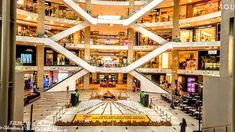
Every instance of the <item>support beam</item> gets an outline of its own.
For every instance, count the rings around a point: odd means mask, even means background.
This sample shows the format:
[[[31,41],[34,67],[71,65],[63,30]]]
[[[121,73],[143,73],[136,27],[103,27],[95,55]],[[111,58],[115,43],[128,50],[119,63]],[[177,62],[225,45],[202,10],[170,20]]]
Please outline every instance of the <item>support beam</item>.
[[[1,29],[0,34],[0,126],[9,125],[9,122],[15,119],[14,111],[12,110],[16,108],[16,102],[14,101],[14,97],[16,92],[15,85],[15,58],[16,46],[15,42],[16,38],[15,34],[16,34],[15,28],[16,26],[16,1],[12,0],[1,0],[0,3],[0,9],[1,7],[0,15],[2,16],[0,28]],[[18,120],[23,120],[22,118]]]

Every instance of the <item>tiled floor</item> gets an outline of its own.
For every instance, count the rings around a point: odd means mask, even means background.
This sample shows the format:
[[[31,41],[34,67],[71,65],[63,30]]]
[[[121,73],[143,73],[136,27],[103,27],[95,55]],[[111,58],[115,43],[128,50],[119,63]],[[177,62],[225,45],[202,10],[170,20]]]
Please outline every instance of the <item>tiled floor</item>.
[[[110,132],[111,128],[113,132],[179,132],[179,124],[183,117],[184,118],[185,118],[188,124],[187,131],[188,132],[192,132],[192,131],[197,129],[198,127],[198,121],[193,118],[192,117],[177,109],[173,110],[170,108],[170,104],[167,103],[160,99],[160,95],[155,94],[151,94],[149,97],[153,99],[153,103],[162,109],[170,115],[171,115],[171,118],[173,126],[169,127],[154,127],[150,126],[146,127],[138,126],[130,126],[126,127],[114,126],[88,126],[78,127],[74,126],[66,127],[58,127],[53,125],[53,117],[59,110],[62,107],[67,103],[69,99],[67,96],[66,92],[52,92],[50,93],[43,93],[42,98],[33,103],[34,107],[33,118],[34,124],[34,128],[38,131],[64,131],[71,132],[75,131],[84,132]],[[126,95],[127,94],[128,98],[127,100],[135,102],[139,102],[139,95],[140,94],[125,90]],[[81,91],[80,92],[80,100],[82,101],[88,101],[93,90],[83,90]],[[30,105],[29,105],[25,107],[24,117],[24,121],[29,121],[30,111]]]

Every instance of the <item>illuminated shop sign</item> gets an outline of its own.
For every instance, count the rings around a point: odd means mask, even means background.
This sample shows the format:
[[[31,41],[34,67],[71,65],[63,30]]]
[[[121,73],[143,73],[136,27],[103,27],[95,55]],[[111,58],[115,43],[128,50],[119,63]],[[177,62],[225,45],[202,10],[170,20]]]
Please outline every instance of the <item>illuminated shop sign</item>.
[[[217,54],[217,50],[210,50],[209,49],[208,54],[213,55],[213,54]]]

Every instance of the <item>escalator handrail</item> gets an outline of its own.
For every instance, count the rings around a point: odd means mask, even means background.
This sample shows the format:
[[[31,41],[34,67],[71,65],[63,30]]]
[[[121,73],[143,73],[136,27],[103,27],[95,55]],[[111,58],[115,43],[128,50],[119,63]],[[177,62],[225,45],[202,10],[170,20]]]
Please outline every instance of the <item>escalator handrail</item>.
[[[73,74],[69,76],[57,83],[48,87],[49,88],[43,91],[45,92],[58,85],[66,80],[76,74],[84,69],[85,68],[82,68]]]
[[[161,85],[152,80],[148,78],[142,73],[138,71],[135,69],[134,70],[134,71],[140,74],[145,78],[153,83],[159,87],[163,90],[167,92],[167,93],[171,93],[170,92],[164,89],[160,86]]]

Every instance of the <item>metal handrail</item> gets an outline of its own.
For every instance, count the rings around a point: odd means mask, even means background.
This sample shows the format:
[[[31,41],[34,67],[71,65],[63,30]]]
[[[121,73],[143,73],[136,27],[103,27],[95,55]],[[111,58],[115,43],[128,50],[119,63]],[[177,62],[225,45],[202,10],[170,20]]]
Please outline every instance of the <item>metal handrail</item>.
[[[171,117],[172,116],[168,115],[168,113],[164,111],[164,110],[160,108],[156,105],[154,105],[154,111],[160,115],[161,117],[165,118],[166,121],[171,121]]]
[[[66,111],[65,112],[66,106],[66,104],[64,105],[60,108],[58,112],[56,112],[56,113],[53,117],[53,124],[55,124],[58,120],[58,118],[59,120],[62,116]]]

